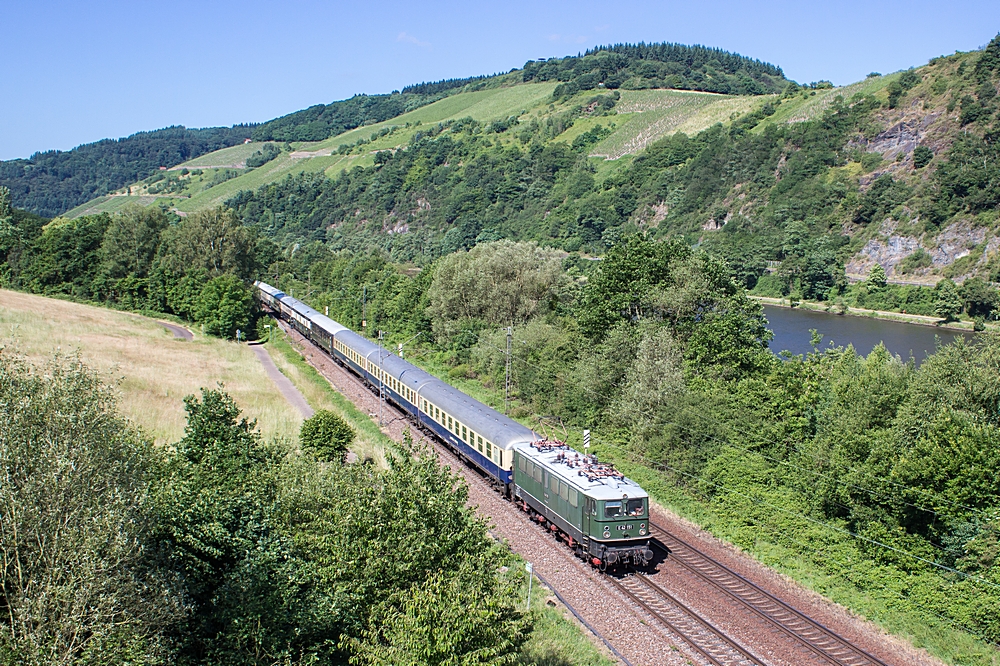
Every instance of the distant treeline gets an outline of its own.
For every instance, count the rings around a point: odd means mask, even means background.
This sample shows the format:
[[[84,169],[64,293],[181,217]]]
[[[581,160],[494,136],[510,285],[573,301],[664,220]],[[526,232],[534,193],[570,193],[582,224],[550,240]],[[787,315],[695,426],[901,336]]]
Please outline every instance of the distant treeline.
[[[37,153],[26,159],[17,159],[0,162],[0,184],[10,189],[14,206],[47,217],[59,215],[85,202],[144,178],[161,167],[171,167],[204,154],[240,143],[251,136],[252,125],[238,125],[228,128],[188,129],[182,126],[174,126],[154,131],[140,132],[123,139],[107,139],[79,146],[69,151],[50,151]]]
[[[442,93],[476,83],[482,82],[499,75],[481,75],[472,77],[447,79],[431,82],[424,82],[404,87],[401,92],[405,94],[434,95]]]
[[[595,47],[581,55],[538,62],[530,60],[524,65],[522,77],[524,81],[565,81],[556,91],[556,97],[599,87],[633,89],[670,88],[705,91],[727,94],[756,95],[781,92],[788,83],[781,69],[774,65],[715,48],[667,43],[645,44],[626,44]]]

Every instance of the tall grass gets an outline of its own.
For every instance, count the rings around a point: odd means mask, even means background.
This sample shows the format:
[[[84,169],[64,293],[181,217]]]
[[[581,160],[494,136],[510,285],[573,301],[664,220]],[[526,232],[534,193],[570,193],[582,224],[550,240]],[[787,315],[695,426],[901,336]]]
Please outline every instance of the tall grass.
[[[328,381],[293,348],[284,333],[274,325],[272,335],[267,347],[277,367],[302,393],[312,408],[330,410],[339,415],[349,423],[356,433],[355,440],[350,449],[362,459],[369,458],[379,465],[386,466],[386,450],[392,447],[392,440],[382,432],[370,416],[361,411],[349,400],[333,388]]]
[[[256,419],[264,438],[296,441],[302,418],[284,398],[267,376],[255,355],[244,345],[198,335],[191,342],[177,339],[155,321],[136,315],[51,298],[0,290],[0,342],[5,348],[3,353],[18,352],[35,362],[43,363],[56,351],[66,354],[78,354],[83,361],[120,387],[122,412],[160,444],[176,442],[182,437],[186,423],[183,398],[221,383],[248,417]]]

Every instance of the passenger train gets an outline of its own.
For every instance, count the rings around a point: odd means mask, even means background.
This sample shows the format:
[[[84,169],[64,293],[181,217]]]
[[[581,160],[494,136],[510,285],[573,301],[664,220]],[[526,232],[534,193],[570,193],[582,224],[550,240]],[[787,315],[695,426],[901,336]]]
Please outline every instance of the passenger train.
[[[272,286],[258,281],[254,286],[263,305],[401,409],[420,429],[433,434],[486,476],[501,493],[566,542],[581,557],[602,569],[620,564],[648,565],[653,555],[650,548],[648,494],[610,465],[598,462],[596,456],[582,454],[557,441],[550,440],[476,400]]]

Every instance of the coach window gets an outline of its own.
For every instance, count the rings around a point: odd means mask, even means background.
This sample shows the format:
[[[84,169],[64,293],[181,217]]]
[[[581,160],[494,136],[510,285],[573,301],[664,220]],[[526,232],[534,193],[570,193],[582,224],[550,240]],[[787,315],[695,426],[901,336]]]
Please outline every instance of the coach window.
[[[468,436],[466,427],[464,426],[465,425],[461,426],[461,431],[462,435],[461,436],[462,440],[467,442],[468,440]]]
[[[484,451],[483,446],[483,442],[482,437],[477,435],[476,437],[476,441],[477,447],[481,454]]]

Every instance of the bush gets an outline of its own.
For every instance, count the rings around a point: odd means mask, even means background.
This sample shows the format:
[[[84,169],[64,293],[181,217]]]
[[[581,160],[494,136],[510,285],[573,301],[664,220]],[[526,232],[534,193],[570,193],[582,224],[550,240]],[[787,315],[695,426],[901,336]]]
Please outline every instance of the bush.
[[[320,410],[311,417],[303,422],[300,433],[300,443],[303,448],[314,454],[317,458],[330,462],[339,461],[354,439],[355,434],[347,422],[337,414],[327,410]]]
[[[913,156],[914,168],[919,169],[930,163],[934,155],[932,150],[925,146],[917,146],[913,152]]]
[[[247,158],[246,163],[247,168],[255,168],[263,165],[277,157],[282,152],[279,148],[272,144],[268,143],[263,146],[262,149],[257,151]]]

